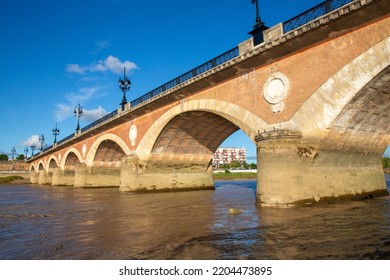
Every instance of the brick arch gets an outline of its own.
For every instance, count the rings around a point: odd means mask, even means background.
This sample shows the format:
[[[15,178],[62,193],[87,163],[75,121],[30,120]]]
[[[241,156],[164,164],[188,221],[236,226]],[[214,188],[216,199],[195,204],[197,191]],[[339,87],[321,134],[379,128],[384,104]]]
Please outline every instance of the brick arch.
[[[38,171],[45,170],[45,165],[43,161],[41,160],[40,160],[37,166],[37,169]]]
[[[110,133],[101,136],[97,139],[95,141],[90,148],[86,157],[86,163],[88,166],[92,166],[97,152],[101,144],[105,141],[111,141],[115,143],[116,145],[120,147],[125,155],[130,155],[131,153],[130,149],[129,148],[125,142],[118,136],[114,134]]]
[[[294,115],[291,120],[285,123],[291,128],[299,130],[304,134],[311,135],[315,130],[321,134],[325,130],[330,128],[340,115],[344,109],[353,99],[360,92],[371,82],[375,80],[381,72],[385,70],[390,64],[390,37],[388,37],[366,51],[357,57],[338,71],[331,77],[318,89],[310,96]],[[306,117],[311,115],[311,119]]]
[[[80,163],[85,162],[82,160],[82,156],[80,152],[76,149],[72,147],[71,146],[65,153],[61,162],[60,166],[63,171],[64,167],[65,169],[66,163],[70,154],[73,153],[78,159]]]
[[[253,142],[258,129],[269,129],[270,126],[264,121],[249,111],[235,104],[220,100],[208,99],[202,99],[200,100],[187,101],[179,105],[172,108],[155,121],[142,138],[137,148],[136,153],[140,159],[147,160],[150,156],[154,148],[156,148],[156,144],[160,135],[170,122],[177,122],[180,115],[183,118],[190,118],[192,114],[198,114],[195,112],[204,112],[209,114],[218,116],[220,124],[231,124],[232,126],[227,125],[229,131],[233,131],[229,135],[238,129],[242,129]],[[233,130],[232,125],[237,128]],[[225,122],[221,121],[222,118]]]
[[[34,171],[35,172],[37,168],[36,167],[34,163],[30,165],[29,171]]]
[[[61,166],[60,165],[58,160],[57,157],[56,158],[53,154],[52,156],[50,156],[47,162],[48,162],[47,167],[46,165],[46,170],[49,171],[52,167],[53,166],[52,163],[53,161],[56,166],[57,167]]]
[[[205,158],[207,162],[210,157],[225,139],[239,129],[236,125],[218,115],[209,112],[201,111],[191,111],[179,115],[173,118],[164,128],[157,139],[153,147],[152,152],[153,156],[158,156],[160,160],[166,157],[170,158],[173,155],[189,155]]]

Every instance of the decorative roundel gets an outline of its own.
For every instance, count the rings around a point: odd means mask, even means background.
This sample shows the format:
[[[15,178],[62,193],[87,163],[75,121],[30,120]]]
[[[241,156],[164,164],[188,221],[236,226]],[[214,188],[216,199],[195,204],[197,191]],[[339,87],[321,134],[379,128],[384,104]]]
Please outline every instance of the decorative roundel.
[[[87,148],[86,144],[84,143],[82,147],[82,154],[85,159]]]
[[[289,86],[289,82],[287,78],[283,73],[277,72],[278,73],[273,73],[267,80],[264,85],[263,92],[264,98],[268,103],[272,104],[276,104],[281,103],[284,99],[288,91]]]
[[[136,125],[133,124],[130,128],[129,132],[129,136],[131,143],[132,147],[133,146],[135,145],[135,141],[137,137],[137,129]]]

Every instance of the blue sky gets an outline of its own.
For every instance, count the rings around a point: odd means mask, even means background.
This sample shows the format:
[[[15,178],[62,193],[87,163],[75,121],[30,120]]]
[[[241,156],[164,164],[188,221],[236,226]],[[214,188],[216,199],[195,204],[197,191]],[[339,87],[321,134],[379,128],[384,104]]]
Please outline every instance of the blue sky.
[[[212,58],[234,47],[248,38],[255,19],[255,9],[250,0],[145,1],[125,0],[2,0],[0,4],[0,105],[0,153],[10,153],[12,147],[16,147],[17,153],[23,153],[24,146],[44,133],[47,145],[53,142],[52,130],[57,122],[60,132],[59,139],[73,133],[76,126],[76,119],[73,115],[73,108],[80,103],[85,113],[81,120],[81,127],[118,108],[122,97],[117,85],[123,66],[127,66],[132,84],[127,100],[132,100]],[[282,22],[318,4],[323,0],[305,0],[295,1],[279,0],[271,1],[259,0],[262,20],[269,26]],[[238,132],[225,141],[222,146],[246,146],[248,156],[256,156],[255,146],[243,132]]]

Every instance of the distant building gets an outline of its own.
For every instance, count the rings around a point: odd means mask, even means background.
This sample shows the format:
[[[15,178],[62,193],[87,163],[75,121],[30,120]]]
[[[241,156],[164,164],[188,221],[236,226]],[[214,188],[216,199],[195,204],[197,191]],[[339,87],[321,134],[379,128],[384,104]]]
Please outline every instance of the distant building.
[[[215,152],[213,158],[213,167],[218,168],[219,168],[220,165],[225,164],[229,164],[233,162],[238,162],[242,163],[246,162],[246,149],[244,148],[237,148],[233,147],[235,148],[218,148]]]

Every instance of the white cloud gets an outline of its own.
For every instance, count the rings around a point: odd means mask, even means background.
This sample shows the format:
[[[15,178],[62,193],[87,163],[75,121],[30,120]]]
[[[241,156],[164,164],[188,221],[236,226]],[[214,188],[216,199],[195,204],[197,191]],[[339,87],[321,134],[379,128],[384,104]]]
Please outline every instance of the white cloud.
[[[54,111],[54,115],[58,123],[66,119],[71,116],[73,116],[74,106],[73,106],[69,104],[56,104],[56,107]]]
[[[92,122],[108,114],[108,112],[101,106],[97,107],[99,108],[92,109],[88,109],[82,108],[83,113],[80,119],[87,122]],[[57,104],[56,107],[54,114],[58,122],[62,121],[70,117],[74,117],[74,106],[70,104]]]
[[[65,71],[69,73],[80,74],[84,74],[86,70],[83,66],[82,68],[79,64],[68,64],[66,67]]]
[[[71,103],[76,105],[77,104],[81,102],[84,102],[89,100],[96,96],[104,96],[108,94],[105,92],[106,86],[94,85],[96,86],[84,87],[80,88],[78,93],[69,93],[65,95],[65,98]]]
[[[89,122],[93,122],[108,114],[108,113],[105,109],[100,106],[98,108],[90,110],[86,110],[88,109],[83,110],[83,115],[82,117],[85,121]]]
[[[30,149],[31,146],[35,146],[37,150],[38,149],[41,149],[41,143],[39,139],[39,136],[37,135],[33,135],[31,136],[27,139],[28,140],[22,141],[22,143],[23,145],[28,147]]]
[[[107,66],[110,71],[116,74],[121,74],[123,70],[124,67],[126,67],[126,70],[129,71],[134,70],[132,69],[137,69],[137,67],[135,63],[128,61],[121,62],[119,59],[110,55],[107,58],[105,61],[105,65]]]
[[[76,93],[72,92],[65,95],[67,102],[61,103],[56,104],[53,113],[55,117],[57,122],[62,121],[70,117],[73,117],[74,111],[75,106],[85,103],[90,100],[99,97],[105,96],[109,93],[106,90],[108,86],[98,85],[94,85],[96,86],[84,87],[78,89],[80,90]],[[106,112],[100,105],[97,110],[95,114],[99,115],[99,112]],[[86,120],[94,119],[92,118],[94,117],[86,118]]]
[[[119,58],[110,55],[104,60],[100,60],[91,64],[87,66],[81,66],[78,64],[67,64],[65,71],[69,73],[79,74],[81,75],[87,72],[105,72],[110,71],[115,74],[121,74],[125,66],[128,72],[138,68],[135,63],[127,60],[122,62]]]

